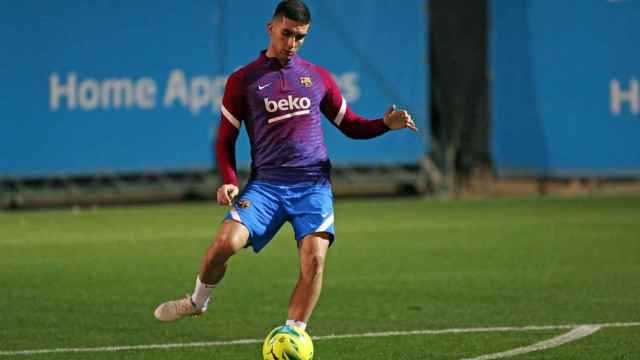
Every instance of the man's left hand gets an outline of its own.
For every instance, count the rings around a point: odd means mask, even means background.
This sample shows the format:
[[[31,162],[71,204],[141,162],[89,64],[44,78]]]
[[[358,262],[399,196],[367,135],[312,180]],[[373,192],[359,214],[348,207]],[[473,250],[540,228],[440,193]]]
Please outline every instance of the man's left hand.
[[[397,110],[394,104],[387,111],[384,115],[383,121],[389,128],[393,130],[405,128],[408,128],[416,132],[418,131],[414,121],[412,119],[410,114],[405,110]]]

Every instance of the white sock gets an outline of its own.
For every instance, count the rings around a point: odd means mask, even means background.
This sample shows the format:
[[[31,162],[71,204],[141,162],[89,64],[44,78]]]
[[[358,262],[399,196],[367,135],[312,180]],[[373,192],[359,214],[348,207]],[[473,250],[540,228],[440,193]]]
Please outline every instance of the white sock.
[[[212,292],[216,285],[211,285],[202,283],[199,276],[197,276],[195,288],[191,299],[192,303],[196,305],[195,306],[203,311],[206,311],[210,298]]]
[[[288,319],[285,324],[286,325],[291,326],[295,326],[301,328],[301,329],[306,330],[307,324],[304,322],[299,321],[290,319]]]

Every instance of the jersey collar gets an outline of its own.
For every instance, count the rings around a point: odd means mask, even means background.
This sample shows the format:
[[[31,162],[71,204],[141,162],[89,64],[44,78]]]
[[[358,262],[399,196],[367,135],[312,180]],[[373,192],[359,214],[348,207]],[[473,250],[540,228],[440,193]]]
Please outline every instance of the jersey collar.
[[[266,51],[268,50],[264,49],[260,53],[259,59],[264,62],[275,68],[291,68],[298,64],[300,60],[300,59],[297,53],[291,58],[287,64],[283,66],[276,58],[271,58],[266,56]]]

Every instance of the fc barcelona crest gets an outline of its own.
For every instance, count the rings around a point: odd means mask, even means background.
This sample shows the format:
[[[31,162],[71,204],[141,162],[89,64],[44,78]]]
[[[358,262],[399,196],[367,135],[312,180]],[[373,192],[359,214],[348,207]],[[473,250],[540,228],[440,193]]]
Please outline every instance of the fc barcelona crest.
[[[251,202],[250,201],[245,199],[241,199],[238,203],[238,206],[241,208],[245,209],[250,207],[251,206]]]
[[[312,86],[312,82],[311,77],[304,76],[306,77],[300,77],[300,83],[306,87],[310,87]]]

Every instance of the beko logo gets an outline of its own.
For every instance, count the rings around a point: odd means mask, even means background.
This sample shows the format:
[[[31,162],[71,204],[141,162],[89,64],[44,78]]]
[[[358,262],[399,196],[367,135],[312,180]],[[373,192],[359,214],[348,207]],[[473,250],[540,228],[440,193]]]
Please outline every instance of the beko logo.
[[[302,110],[309,109],[311,105],[310,99],[306,97],[294,97],[290,95],[285,99],[280,99],[276,101],[265,98],[263,99],[267,112],[272,113],[277,111],[298,110]]]

